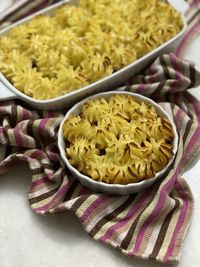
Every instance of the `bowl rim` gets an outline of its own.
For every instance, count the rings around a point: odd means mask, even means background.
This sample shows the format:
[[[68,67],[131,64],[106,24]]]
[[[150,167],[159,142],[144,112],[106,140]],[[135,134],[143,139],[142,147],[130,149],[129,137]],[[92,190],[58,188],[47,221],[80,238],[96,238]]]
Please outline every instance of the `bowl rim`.
[[[156,180],[162,177],[166,172],[174,161],[178,148],[178,135],[175,124],[168,113],[159,105],[151,99],[145,96],[136,93],[124,91],[110,91],[108,92],[104,92],[89,96],[75,104],[73,107],[68,110],[61,122],[58,133],[58,146],[60,153],[61,157],[67,166],[69,170],[76,174],[75,175],[89,183],[97,187],[95,188],[101,187],[109,189],[117,189],[115,190],[122,189],[127,190],[127,189],[140,187],[148,183],[154,182]],[[136,98],[136,100],[140,99],[151,104],[156,110],[160,116],[167,118],[170,123],[171,123],[174,134],[173,147],[173,151],[174,155],[173,156],[168,163],[163,169],[156,173],[154,177],[144,179],[138,182],[126,184],[125,185],[121,184],[108,184],[104,182],[94,180],[88,176],[81,173],[76,168],[72,166],[68,160],[65,152],[65,148],[63,146],[64,142],[63,133],[62,129],[65,122],[69,117],[71,115],[77,111],[84,103],[90,99],[94,99],[106,96],[110,97],[115,94],[130,95]]]

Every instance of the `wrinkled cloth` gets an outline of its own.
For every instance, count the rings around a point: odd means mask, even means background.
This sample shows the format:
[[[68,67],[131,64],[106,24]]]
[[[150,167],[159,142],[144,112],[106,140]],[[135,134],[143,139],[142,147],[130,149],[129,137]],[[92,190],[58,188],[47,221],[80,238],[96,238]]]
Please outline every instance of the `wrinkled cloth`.
[[[198,0],[190,0],[188,1],[189,7],[185,15],[187,23],[187,31],[182,40],[176,51],[176,55],[179,57],[184,57],[184,53],[185,55],[187,51],[187,49],[195,38],[200,35],[200,1]]]
[[[136,92],[152,98],[164,108],[175,122],[179,136],[178,152],[174,162],[168,173],[160,180],[149,188],[142,192],[125,196],[112,196],[96,193],[81,185],[68,171],[60,157],[57,145],[57,131],[64,114],[62,112],[33,110],[19,101],[10,101],[0,102],[0,142],[5,152],[0,165],[0,173],[4,173],[19,161],[26,161],[32,173],[32,181],[28,192],[28,196],[31,207],[37,214],[53,214],[66,210],[70,210],[74,212],[89,235],[95,239],[109,244],[118,249],[124,254],[145,259],[152,259],[162,262],[176,262],[180,259],[181,247],[191,219],[193,208],[193,196],[186,182],[182,177],[185,168],[194,160],[200,149],[200,103],[189,93],[189,89],[198,86],[200,82],[200,74],[190,62],[181,60],[174,55],[162,55],[142,74],[130,80],[125,86],[117,90]]]
[[[36,0],[32,1],[28,0],[11,0],[7,2],[4,9],[1,9],[0,16],[0,28],[2,28],[9,25],[14,22],[42,9],[56,3],[62,1],[60,0]]]

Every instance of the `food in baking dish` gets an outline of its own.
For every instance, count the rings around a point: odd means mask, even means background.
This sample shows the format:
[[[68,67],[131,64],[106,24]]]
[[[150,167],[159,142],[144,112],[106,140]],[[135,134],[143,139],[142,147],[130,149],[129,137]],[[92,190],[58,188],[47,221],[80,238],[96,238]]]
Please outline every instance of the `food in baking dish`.
[[[70,116],[65,122],[63,126],[63,134],[66,144],[66,155],[71,165],[82,173],[95,180],[111,184],[123,184],[134,183],[144,179],[153,177],[168,164],[169,160],[173,157],[173,144],[174,134],[172,126],[168,120],[159,116],[153,106],[148,103],[136,101],[133,96],[116,94],[112,96],[107,100],[102,97],[98,99],[90,99],[83,104],[81,114]]]
[[[12,28],[8,35],[0,37],[0,70],[6,77],[18,90],[35,99],[49,99],[57,97],[92,83],[128,65],[167,41],[178,33],[182,29],[183,25],[181,15],[171,6],[167,2],[160,0],[80,0],[79,6],[75,6],[67,4],[57,9],[53,16],[47,15],[40,15],[33,18],[30,21]]]

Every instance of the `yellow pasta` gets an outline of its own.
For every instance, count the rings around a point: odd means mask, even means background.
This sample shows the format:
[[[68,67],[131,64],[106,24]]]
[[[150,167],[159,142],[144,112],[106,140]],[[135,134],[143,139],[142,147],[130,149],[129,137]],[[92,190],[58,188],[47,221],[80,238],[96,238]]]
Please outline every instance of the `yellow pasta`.
[[[40,15],[23,24],[12,29],[7,36],[0,37],[0,70],[18,90],[35,99],[49,99],[66,94],[74,90],[78,89],[109,75],[133,62],[154,49],[177,34],[183,27],[181,16],[178,12],[165,1],[159,0],[79,0],[79,6],[75,6],[67,4],[57,9],[52,16],[46,15]]]
[[[82,106],[82,110],[80,114],[76,116],[72,116],[67,119],[63,127],[63,132],[67,147],[66,154],[71,164],[81,172],[95,180],[107,183],[125,184],[137,182],[154,176],[155,174],[166,166],[173,155],[173,148],[172,144],[174,136],[172,127],[168,120],[159,116],[153,106],[145,102],[137,102],[132,96],[121,94],[117,94],[112,96],[107,100],[103,98],[89,100]]]

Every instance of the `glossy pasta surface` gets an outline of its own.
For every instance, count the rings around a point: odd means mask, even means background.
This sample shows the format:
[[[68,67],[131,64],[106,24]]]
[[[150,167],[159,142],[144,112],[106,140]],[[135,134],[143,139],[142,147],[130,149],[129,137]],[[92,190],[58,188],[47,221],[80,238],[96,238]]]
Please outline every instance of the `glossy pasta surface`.
[[[183,25],[181,15],[165,1],[153,0],[80,0],[80,6],[65,5],[57,9],[53,16],[45,15],[37,16],[26,23],[13,28],[8,35],[0,38],[0,70],[17,89],[29,96],[35,99],[49,99],[66,94],[72,91],[83,87],[111,74],[133,62],[162,44],[173,37],[182,29]]]
[[[159,117],[155,109],[149,103],[141,102],[137,102],[134,97],[120,94],[111,96],[109,100],[103,98],[87,100],[82,107],[82,111],[79,115],[68,118],[63,126],[63,135],[66,142],[66,154],[69,161],[77,170],[95,180],[112,184],[123,184],[134,183],[152,177],[166,166],[173,155],[173,148],[172,144],[174,137],[172,126],[166,119]]]

